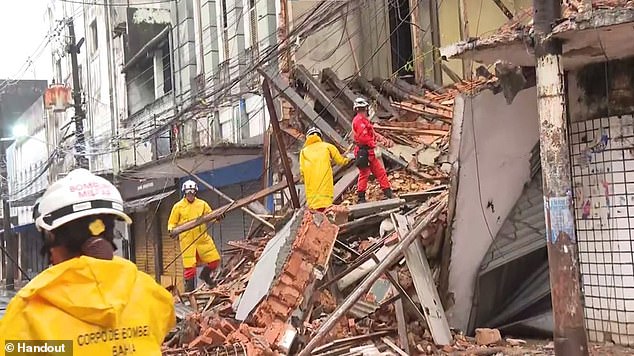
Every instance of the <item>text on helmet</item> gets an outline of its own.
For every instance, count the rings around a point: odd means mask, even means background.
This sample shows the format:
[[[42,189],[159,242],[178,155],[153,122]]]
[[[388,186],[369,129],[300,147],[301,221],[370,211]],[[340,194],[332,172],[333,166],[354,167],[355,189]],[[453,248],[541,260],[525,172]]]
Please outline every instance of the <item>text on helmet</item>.
[[[83,183],[70,186],[69,189],[71,193],[76,193],[81,198],[92,197],[102,195],[108,196],[113,194],[113,188],[110,184],[97,182],[91,182],[87,183]]]

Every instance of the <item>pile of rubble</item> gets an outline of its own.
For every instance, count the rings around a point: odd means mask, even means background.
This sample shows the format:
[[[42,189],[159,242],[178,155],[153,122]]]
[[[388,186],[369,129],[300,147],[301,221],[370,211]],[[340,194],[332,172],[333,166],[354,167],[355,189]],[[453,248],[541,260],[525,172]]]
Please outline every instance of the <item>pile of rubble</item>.
[[[176,297],[178,325],[164,345],[164,355],[262,355],[285,354],[316,355],[391,355],[432,354],[440,352],[468,352],[485,347],[453,333],[447,324],[437,286],[443,263],[440,252],[445,242],[450,165],[447,159],[454,99],[460,92],[474,92],[495,84],[496,78],[492,78],[440,88],[429,84],[424,89],[399,81],[374,80],[370,83],[359,77],[354,80],[355,86],[349,88],[326,68],[319,82],[299,66],[296,72],[294,88],[282,78],[260,71],[265,77],[298,111],[301,122],[320,127],[330,141],[343,149],[350,146],[345,134],[349,130],[351,101],[360,93],[372,99],[376,130],[396,143],[393,147],[381,150],[397,198],[384,200],[373,183],[367,195],[369,202],[357,204],[354,192],[358,170],[354,167],[345,167],[335,173],[335,206],[323,213],[303,209],[291,210],[276,226],[276,234],[259,239],[231,243],[232,249],[224,258],[224,268],[217,276],[218,285],[211,289],[202,289]],[[235,202],[233,209],[285,187],[285,182]],[[315,100],[314,106],[333,107],[319,116],[304,100]],[[287,128],[285,132],[295,141],[295,150],[301,147],[301,135]]]

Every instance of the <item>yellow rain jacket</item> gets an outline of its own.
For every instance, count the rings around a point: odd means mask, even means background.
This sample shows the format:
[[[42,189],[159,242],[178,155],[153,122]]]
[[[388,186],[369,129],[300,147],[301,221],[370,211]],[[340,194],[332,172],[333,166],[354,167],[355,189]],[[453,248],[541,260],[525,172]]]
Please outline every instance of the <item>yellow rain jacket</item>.
[[[197,263],[197,253],[202,263],[208,263],[220,260],[220,256],[211,237],[207,232],[207,224],[202,224],[194,228],[184,232],[179,235],[180,248],[182,252],[183,266],[185,268],[195,267]],[[190,204],[184,197],[173,206],[168,222],[168,231],[189,221],[194,220],[204,215],[210,214],[212,210],[206,202],[197,198]]]
[[[306,140],[304,147],[300,153],[300,171],[305,185],[307,204],[310,209],[317,209],[329,207],[333,204],[334,194],[333,173],[330,160],[334,160],[336,164],[341,165],[347,164],[349,160],[342,156],[337,148],[333,145],[322,141],[318,135],[309,135]]]
[[[82,256],[52,266],[37,276],[16,294],[8,305],[5,316],[0,322],[0,355],[5,355],[5,340],[73,340],[73,355],[161,355],[161,345],[166,335],[175,326],[175,315],[173,299],[170,293],[159,285],[148,275],[140,271],[129,261],[116,257],[111,261]]]

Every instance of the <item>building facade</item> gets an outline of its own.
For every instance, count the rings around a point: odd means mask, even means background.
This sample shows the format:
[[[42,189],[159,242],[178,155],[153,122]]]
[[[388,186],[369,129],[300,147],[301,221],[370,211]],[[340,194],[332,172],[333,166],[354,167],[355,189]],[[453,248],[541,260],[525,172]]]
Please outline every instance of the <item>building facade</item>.
[[[126,209],[136,218],[129,230],[121,226],[119,245],[122,255],[136,260],[158,279],[178,274],[179,262],[169,257],[176,248],[164,230],[171,205],[180,198],[180,186],[185,178],[198,180],[202,195],[215,208],[229,202],[205,186],[209,183],[235,200],[276,182],[268,167],[265,176],[263,147],[269,122],[269,116],[261,88],[261,77],[255,69],[269,66],[279,71],[281,53],[289,50],[291,63],[308,63],[313,74],[328,65],[342,78],[356,74],[390,76],[393,71],[388,58],[394,47],[389,33],[395,25],[390,25],[390,8],[384,0],[367,1],[381,10],[371,22],[368,18],[370,10],[357,5],[347,14],[341,11],[345,3],[322,8],[308,2],[283,3],[273,0],[185,0],[150,2],[142,0],[106,0],[101,4],[76,3],[54,0],[48,4],[51,57],[54,73],[51,84],[72,88],[74,69],[79,79],[82,107],[87,115],[84,123],[85,151],[91,171],[114,182],[123,190]],[[36,161],[20,160],[21,153],[36,148],[36,141],[17,142],[14,148],[16,181],[21,182],[38,178],[32,186],[46,187],[74,168],[76,159],[74,109],[58,110],[40,107],[43,122],[29,133],[45,142]],[[256,225],[241,211],[234,211],[210,229],[222,249],[228,241],[246,237]],[[73,68],[68,50],[71,23],[79,49],[77,68]],[[14,212],[26,223],[30,214],[27,199],[21,196],[23,207],[16,204]],[[331,38],[347,35],[352,45],[331,47]],[[28,167],[46,162],[46,173],[36,177]],[[256,204],[260,214],[269,214],[276,206]],[[280,41],[283,27],[288,34],[289,41]],[[374,45],[381,48],[377,54],[371,50]],[[288,112],[280,110],[282,120]],[[378,29],[372,21],[383,24]],[[28,194],[42,194],[42,189]],[[283,7],[287,16],[280,16]]]

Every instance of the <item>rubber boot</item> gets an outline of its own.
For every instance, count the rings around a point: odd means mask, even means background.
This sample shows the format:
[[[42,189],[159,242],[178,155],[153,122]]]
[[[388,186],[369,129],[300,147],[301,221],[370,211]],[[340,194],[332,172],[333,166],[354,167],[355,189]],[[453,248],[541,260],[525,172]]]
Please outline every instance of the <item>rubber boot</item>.
[[[394,195],[391,189],[390,188],[386,188],[388,189],[383,190],[384,194],[387,199],[391,199],[394,198]]]
[[[213,288],[214,287],[212,278],[211,277],[212,270],[208,266],[204,266],[199,276],[199,278],[203,280],[208,286],[209,288]]]
[[[189,279],[185,279],[185,293],[192,292],[195,288],[195,279],[193,278]]]
[[[358,197],[358,203],[365,203],[366,201],[366,199],[365,192],[359,192],[357,193]]]

